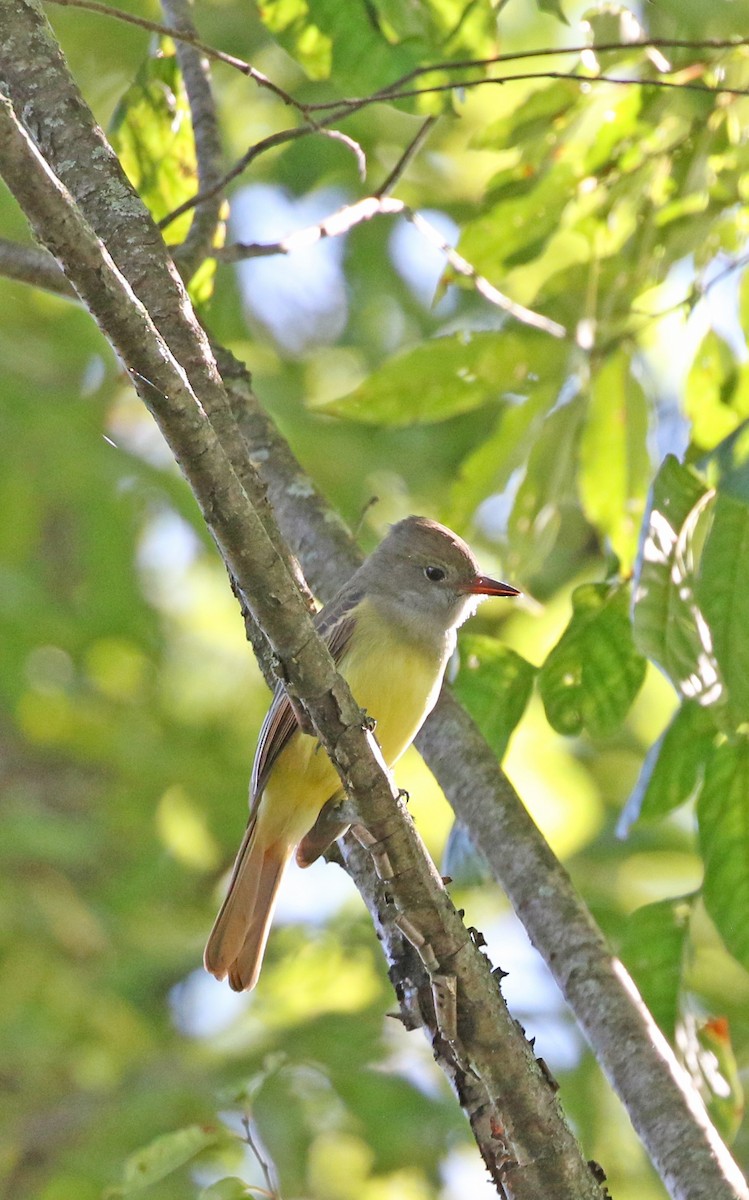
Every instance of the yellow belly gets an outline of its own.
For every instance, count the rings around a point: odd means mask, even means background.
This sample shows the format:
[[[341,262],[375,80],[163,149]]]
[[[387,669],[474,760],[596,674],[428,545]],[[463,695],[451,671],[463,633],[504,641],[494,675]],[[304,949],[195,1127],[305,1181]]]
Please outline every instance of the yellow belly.
[[[441,684],[444,665],[444,651],[440,646],[431,653],[422,646],[405,645],[401,638],[392,635],[372,611],[363,606],[357,628],[341,661],[340,668],[357,702],[376,723],[375,734],[388,765],[392,766],[411,743],[435,701]],[[341,790],[339,776],[314,736],[297,733],[279,756],[268,781],[260,805],[265,836],[269,839],[282,836],[296,843],[309,830],[326,802]]]

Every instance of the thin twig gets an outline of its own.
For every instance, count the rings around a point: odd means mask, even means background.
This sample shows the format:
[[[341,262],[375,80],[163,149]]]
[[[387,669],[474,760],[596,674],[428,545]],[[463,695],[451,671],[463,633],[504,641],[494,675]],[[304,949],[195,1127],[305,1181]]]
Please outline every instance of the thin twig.
[[[113,7],[95,0],[49,0],[49,2],[62,6],[78,8],[128,23],[150,32],[169,37],[193,47],[208,57],[221,62],[252,79],[258,86],[274,93],[287,105],[306,115],[307,106],[297,101],[286,91],[244,60],[219,50],[200,40],[194,32],[183,28],[177,29]]]
[[[248,1113],[242,1115],[241,1122],[245,1135],[244,1140],[252,1152],[262,1172],[267,1188],[267,1193],[272,1200],[281,1200],[280,1185],[275,1177],[275,1171],[269,1159],[265,1157],[257,1140],[252,1134],[252,1122]]]
[[[604,83],[626,86],[636,86],[693,91],[717,95],[748,96],[749,89],[724,86],[714,86],[683,81],[656,79],[642,79],[612,76],[607,74],[587,75],[574,72],[540,71],[469,80],[454,81],[419,88],[395,90],[391,88],[382,90],[370,97],[339,101],[334,115],[336,120],[342,119],[346,106],[353,112],[370,103],[408,99],[458,90],[465,90],[491,85],[503,86],[515,82],[544,79],[574,81],[589,85]],[[320,103],[307,106],[310,111],[324,111],[333,105]]]
[[[158,227],[163,230],[181,215],[198,205],[208,202],[224,192],[229,183],[242,174],[251,163],[262,154],[280,145],[314,133],[339,141],[348,147],[356,157],[360,179],[366,175],[366,161],[363,151],[357,142],[340,131],[326,128],[327,121],[319,124],[300,126],[280,131],[265,138],[251,146],[232,168],[223,175],[214,186],[198,193],[173,210],[158,222]]]
[[[401,215],[445,255],[448,262],[456,273],[471,280],[477,291],[490,303],[506,312],[520,322],[558,338],[566,337],[566,329],[560,324],[512,300],[501,292],[483,276],[445,240],[439,231],[420,214],[400,200],[387,196],[379,197],[375,195],[343,208],[316,224],[297,231],[275,243],[236,243],[216,251],[216,258],[228,263],[256,257],[266,257],[276,254],[287,255],[309,247],[326,238],[341,236],[357,225],[378,216]]]
[[[462,81],[457,81],[420,88],[395,90],[398,85],[391,85],[367,97],[305,105],[306,114],[327,111],[328,115],[316,126],[309,125],[278,132],[253,145],[247,152],[221,180],[222,189],[243,172],[251,162],[261,154],[281,144],[312,133],[322,133],[342,141],[361,155],[360,146],[340,131],[327,128],[348,116],[375,103],[387,102],[491,85],[502,86],[516,82],[543,79],[579,82],[588,85],[603,83],[626,86],[658,87],[668,89],[694,91],[715,95],[749,96],[749,89],[707,85],[682,80],[640,79],[611,76],[606,74],[590,75],[550,71],[541,71]],[[168,214],[158,225],[162,229],[191,208],[212,198],[216,194],[213,189],[193,197]]]
[[[413,138],[401,155],[393,168],[379,188],[374,191],[373,195],[378,198],[387,196],[404,173],[409,164],[420,149],[437,119],[434,115],[426,118]]]
[[[648,321],[659,320],[671,315],[685,306],[693,307],[702,299],[717,285],[737,271],[741,271],[749,265],[749,253],[739,257],[704,283],[695,281],[690,288],[686,296],[666,308],[653,313],[647,313],[641,309],[633,307],[631,311],[636,314],[647,317]]]
[[[444,70],[466,70],[533,58],[552,57],[560,55],[578,55],[588,51],[599,53],[653,48],[658,49],[715,50],[738,48],[749,44],[749,37],[736,36],[724,39],[675,39],[658,37],[571,46],[545,47],[504,53],[481,59],[445,60],[415,68],[400,77],[382,91],[402,87],[411,80],[433,72]],[[288,105],[305,114],[319,107],[323,109],[331,105],[308,105],[295,100],[292,96],[242,59],[219,50],[184,32],[172,30],[166,26],[95,0],[48,0],[58,5],[83,9],[140,27],[147,31],[167,35],[192,45],[206,55],[254,79],[257,84],[272,91]],[[459,26],[447,36],[453,37]],[[359,101],[348,101],[355,105]]]
[[[739,37],[732,39],[713,39],[697,40],[653,38],[630,41],[613,41],[594,45],[588,44],[569,47],[546,47],[505,53],[480,59],[446,60],[414,68],[374,93],[367,99],[380,101],[391,98],[411,81],[433,73],[473,70],[536,58],[553,57],[559,55],[580,55],[586,52],[595,54],[620,51],[655,49],[689,49],[697,51],[731,49],[749,45],[749,37]],[[305,105],[307,112],[322,111],[343,105],[360,106],[363,97]],[[553,77],[544,71],[539,77]],[[509,78],[524,78],[527,76],[512,76]],[[562,73],[562,77],[573,77]],[[626,82],[639,82],[634,79]],[[461,82],[456,87],[465,85]]]

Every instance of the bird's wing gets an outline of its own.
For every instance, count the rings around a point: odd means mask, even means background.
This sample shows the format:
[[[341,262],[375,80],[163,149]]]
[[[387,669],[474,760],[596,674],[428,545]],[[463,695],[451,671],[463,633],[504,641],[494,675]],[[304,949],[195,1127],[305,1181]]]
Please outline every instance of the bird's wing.
[[[250,788],[251,808],[252,812],[266,785],[274,763],[298,727],[297,719],[283,684],[279,684],[260,731],[253,767]],[[326,642],[335,663],[339,664],[348,645],[355,625],[355,618],[351,615],[363,596],[358,589],[345,589],[316,615],[314,621],[317,631]]]

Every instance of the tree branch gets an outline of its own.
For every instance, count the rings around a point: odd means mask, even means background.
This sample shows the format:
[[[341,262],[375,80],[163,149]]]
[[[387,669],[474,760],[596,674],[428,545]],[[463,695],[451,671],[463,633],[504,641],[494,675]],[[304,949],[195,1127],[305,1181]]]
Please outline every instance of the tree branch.
[[[43,237],[121,357],[179,461],[215,539],[255,617],[266,631],[294,692],[304,704],[349,793],[355,800],[393,904],[393,919],[419,947],[435,997],[438,983],[451,976],[456,980],[457,1002],[447,1021],[435,1002],[436,1027],[452,1056],[476,1078],[491,1137],[480,1146],[500,1193],[515,1200],[529,1200],[550,1191],[561,1200],[599,1199],[603,1195],[560,1116],[556,1095],[502,1001],[486,960],[472,944],[434,868],[410,827],[371,735],[362,725],[362,716],[311,623],[307,610],[263,522],[247,495],[209,419],[206,400],[223,415],[229,405],[216,406],[210,357],[199,371],[195,361],[204,353],[204,342],[195,338],[190,361],[192,374],[209,380],[205,400],[90,225],[86,222],[4,99],[0,103],[0,160],[5,178],[39,237]],[[78,159],[88,160],[79,143]]]
[[[215,252],[217,257],[226,263],[276,254],[291,254],[320,240],[345,234],[356,225],[382,215],[402,215],[430,242],[440,250],[456,273],[470,280],[478,293],[490,303],[506,312],[516,320],[558,338],[565,337],[567,331],[562,325],[514,301],[496,288],[444,239],[437,229],[420,214],[398,199],[379,193],[342,208],[316,224],[297,231],[273,244],[253,244],[235,243]]]

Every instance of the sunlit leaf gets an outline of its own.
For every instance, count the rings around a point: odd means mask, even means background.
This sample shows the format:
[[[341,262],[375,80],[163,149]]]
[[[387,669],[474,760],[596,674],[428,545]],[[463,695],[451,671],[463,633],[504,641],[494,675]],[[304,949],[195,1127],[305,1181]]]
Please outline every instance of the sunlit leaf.
[[[135,81],[124,94],[113,117],[111,139],[128,176],[157,221],[197,192],[197,170],[190,110],[177,59],[173,53],[161,53],[146,59]],[[188,212],[170,226],[169,237],[178,242],[187,234],[193,215]]]
[[[453,686],[458,697],[468,710],[499,759],[503,757],[510,735],[523,714],[533,686],[536,669],[532,664],[494,638],[469,633],[461,636],[459,644],[460,669]]]
[[[280,43],[313,79],[332,78],[345,93],[366,95],[418,66],[426,48],[419,38],[412,35],[401,40],[389,24],[378,19],[377,8],[341,6],[330,0],[265,0],[259,9],[261,18]]]
[[[685,398],[685,410],[692,422],[692,437],[697,446],[710,450],[735,430],[740,422],[749,414],[749,373],[741,367],[725,341],[711,330],[705,337],[696,354],[687,378]]]
[[[516,180],[514,171],[505,190],[503,177],[500,192],[490,191],[490,204],[484,213],[465,225],[457,249],[478,271],[499,287],[508,269],[515,265],[527,262],[540,254],[548,238],[557,231],[574,186],[575,168],[571,162],[564,162],[539,178]]]
[[[673,1042],[679,1014],[685,948],[688,940],[691,903],[689,897],[673,900],[664,900],[638,908],[626,921],[620,948],[620,956],[633,977],[649,1010],[667,1038]]]
[[[722,494],[733,496],[744,502],[749,502],[749,420],[745,420],[710,451],[700,459],[700,466],[711,480],[717,480],[717,486]]]
[[[726,698],[734,720],[738,723],[749,718],[749,641],[745,635],[749,625],[749,505],[739,498],[719,492],[711,511],[711,522],[702,553],[697,582],[697,599],[711,630],[714,652],[726,690]]]
[[[560,733],[573,736],[585,729],[595,738],[611,734],[623,721],[644,679],[646,663],[633,644],[629,617],[627,588],[605,584],[586,584],[576,589],[573,595],[573,614],[567,629],[544,663],[539,676],[539,688],[550,724]]]
[[[469,522],[479,505],[493,494],[506,494],[506,521],[509,517],[513,496],[509,487],[513,479],[520,485],[529,447],[540,429],[542,421],[554,402],[558,388],[553,384],[536,386],[531,394],[518,403],[507,403],[503,408],[495,428],[461,464],[444,517],[449,526],[453,522],[459,529]],[[497,529],[496,511],[493,517],[493,527]]]
[[[709,712],[695,702],[684,701],[668,726],[647,753],[638,781],[628,801],[619,825],[619,832],[624,835],[636,820],[660,817],[687,802],[696,798],[702,783],[704,764],[716,731]]]
[[[709,705],[720,696],[720,685],[709,629],[694,600],[694,541],[701,531],[699,525],[709,494],[707,488],[689,468],[684,467],[672,456],[666,457],[652,485],[635,574],[633,621],[635,641],[639,649],[653,659],[683,696]]]
[[[522,161],[526,165],[533,156],[531,148],[537,138],[543,151],[548,154],[549,127],[556,127],[562,118],[572,110],[581,96],[578,83],[558,80],[547,86],[538,86],[525,100],[499,119],[488,124],[474,135],[472,145],[483,148],[490,147],[501,149],[511,146],[524,145]]]
[[[706,907],[729,950],[745,967],[749,968],[749,924],[746,915],[749,910],[749,743],[742,737],[731,743],[727,742],[715,749],[707,761],[702,789],[697,806],[700,842],[705,864],[703,892]]]
[[[600,370],[595,371],[591,382],[587,417],[580,444],[580,496],[588,519],[609,540],[625,574],[631,569],[634,560],[651,467],[647,446],[648,408],[642,388],[633,376],[630,358],[625,352],[610,356]]]

